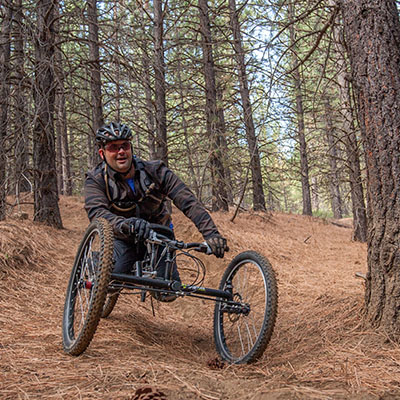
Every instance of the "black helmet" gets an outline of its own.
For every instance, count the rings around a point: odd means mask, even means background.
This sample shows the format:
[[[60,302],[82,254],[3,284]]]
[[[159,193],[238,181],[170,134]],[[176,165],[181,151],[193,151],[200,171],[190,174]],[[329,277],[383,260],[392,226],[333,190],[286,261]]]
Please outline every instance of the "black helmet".
[[[103,145],[108,142],[119,140],[129,140],[132,138],[132,134],[131,130],[127,125],[113,122],[111,124],[105,125],[98,129],[96,136],[96,140],[99,144]]]

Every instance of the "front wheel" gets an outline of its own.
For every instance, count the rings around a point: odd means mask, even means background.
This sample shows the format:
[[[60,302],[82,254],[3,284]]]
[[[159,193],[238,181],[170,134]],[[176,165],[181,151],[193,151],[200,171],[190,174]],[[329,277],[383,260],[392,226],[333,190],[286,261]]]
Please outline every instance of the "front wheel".
[[[103,308],[101,318],[106,318],[110,315],[114,308],[116,304],[120,294],[119,291],[110,291],[112,292],[108,292],[105,300]]]
[[[269,342],[274,328],[277,312],[278,296],[276,278],[273,270],[267,259],[255,251],[246,251],[236,256],[228,266],[221,280],[219,290],[232,290],[234,303],[240,303],[241,307],[232,306],[229,302],[222,300],[216,302],[214,314],[214,336],[216,348],[221,357],[228,362],[237,364],[254,362],[262,355]]]
[[[66,353],[76,356],[82,353],[89,345],[93,337],[102,314],[112,267],[113,245],[113,233],[110,224],[104,219],[97,219],[89,225],[80,244],[74,263],[67,290],[64,308],[62,329],[63,337],[63,346]]]

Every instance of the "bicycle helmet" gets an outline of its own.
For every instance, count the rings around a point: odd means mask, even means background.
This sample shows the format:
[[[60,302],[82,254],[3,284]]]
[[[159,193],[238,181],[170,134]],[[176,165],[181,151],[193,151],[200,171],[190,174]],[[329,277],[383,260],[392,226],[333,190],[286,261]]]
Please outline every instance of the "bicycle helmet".
[[[109,142],[119,140],[129,140],[132,138],[132,134],[131,130],[127,125],[114,122],[111,122],[110,124],[102,126],[98,130],[96,134],[96,140],[99,144],[103,145]]]

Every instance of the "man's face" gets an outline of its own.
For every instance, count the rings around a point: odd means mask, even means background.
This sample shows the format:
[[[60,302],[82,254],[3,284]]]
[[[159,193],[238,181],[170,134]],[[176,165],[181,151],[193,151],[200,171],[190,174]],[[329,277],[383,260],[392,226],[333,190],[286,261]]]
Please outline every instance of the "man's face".
[[[106,159],[107,162],[111,168],[118,172],[123,173],[127,173],[131,165],[132,156],[131,145],[129,141],[125,140],[117,140],[106,144],[103,148],[99,149],[99,153],[102,159]]]

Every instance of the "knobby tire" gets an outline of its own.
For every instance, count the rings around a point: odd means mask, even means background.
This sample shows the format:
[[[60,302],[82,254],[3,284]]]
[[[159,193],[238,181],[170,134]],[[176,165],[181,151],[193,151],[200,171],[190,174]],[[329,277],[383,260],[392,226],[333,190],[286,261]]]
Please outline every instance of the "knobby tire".
[[[114,308],[118,300],[119,296],[119,292],[116,292],[112,293],[107,293],[106,299],[104,304],[101,317],[103,318],[107,318],[110,315]]]
[[[224,361],[235,364],[252,363],[261,357],[269,342],[273,332],[277,314],[278,294],[275,274],[268,260],[260,254],[254,251],[246,251],[236,256],[231,262],[225,271],[220,283],[219,289],[226,290],[228,282],[233,282],[233,299],[247,304],[251,307],[248,315],[231,313],[224,311],[224,301],[217,302],[214,311],[214,338],[217,351]]]
[[[64,308],[62,330],[64,351],[70,355],[77,356],[84,352],[92,340],[103,311],[112,268],[113,246],[113,231],[107,220],[101,218],[92,222],[86,230],[77,252],[67,290]]]

